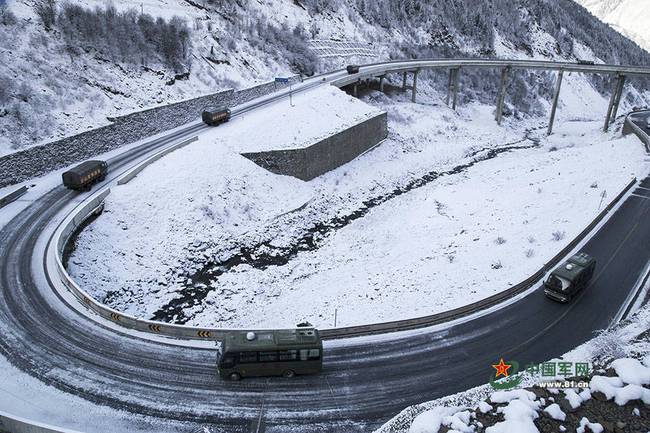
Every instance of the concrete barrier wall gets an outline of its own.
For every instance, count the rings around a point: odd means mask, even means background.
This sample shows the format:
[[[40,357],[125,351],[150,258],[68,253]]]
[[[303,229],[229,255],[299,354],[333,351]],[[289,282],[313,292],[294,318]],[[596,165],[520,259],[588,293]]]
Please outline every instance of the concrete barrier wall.
[[[0,197],[0,208],[1,208],[23,196],[28,190],[29,189],[25,186],[22,187],[14,191],[3,197]]]
[[[637,125],[629,116],[636,113],[648,111],[649,110],[642,110],[640,111],[632,112],[627,115],[623,126],[622,133],[624,135],[635,134],[645,145],[647,153],[650,153],[650,137],[647,132]]]
[[[292,176],[307,181],[341,166],[374,147],[387,137],[387,113],[383,112],[371,118],[361,122],[343,131],[337,133],[306,148],[244,153],[242,155],[264,168],[276,174]]]
[[[45,424],[32,421],[0,411],[0,433],[80,433],[80,432],[67,429],[59,428]]]
[[[231,89],[171,104],[145,110],[110,119],[111,124],[52,142],[30,148],[0,157],[0,188],[36,177],[126,145],[197,120],[204,107],[217,105],[233,106],[241,104],[289,85],[271,82],[236,91]],[[291,85],[300,79],[294,76],[290,80]]]

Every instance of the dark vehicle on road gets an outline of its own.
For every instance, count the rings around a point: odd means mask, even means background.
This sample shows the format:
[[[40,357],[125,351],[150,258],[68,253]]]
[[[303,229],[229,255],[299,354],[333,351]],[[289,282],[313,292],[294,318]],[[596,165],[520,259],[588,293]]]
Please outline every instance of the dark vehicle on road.
[[[349,75],[350,74],[355,74],[359,72],[360,67],[357,65],[348,65],[346,69]]]
[[[231,116],[231,110],[226,107],[220,107],[216,108],[207,108],[203,110],[202,115],[202,119],[205,124],[212,126],[216,126],[229,120]]]
[[[570,258],[559,267],[552,271],[548,278],[544,283],[544,291],[546,296],[554,300],[565,303],[570,301],[574,297],[576,293],[583,289],[587,286],[593,275],[596,264],[596,260],[590,256],[584,253],[578,253]]]
[[[288,378],[298,375],[319,373],[322,368],[322,342],[317,330],[313,328],[298,328],[300,329],[255,331],[254,332],[238,331],[231,332],[226,335],[218,351],[217,368],[221,377],[237,381],[243,377],[266,376],[283,376]]]
[[[595,64],[594,61],[588,60],[578,59],[577,62],[578,64],[585,65],[593,65]]]
[[[90,160],[82,163],[62,174],[63,185],[68,188],[79,191],[89,191],[94,183],[104,181],[108,171],[108,167],[106,161],[96,160]]]

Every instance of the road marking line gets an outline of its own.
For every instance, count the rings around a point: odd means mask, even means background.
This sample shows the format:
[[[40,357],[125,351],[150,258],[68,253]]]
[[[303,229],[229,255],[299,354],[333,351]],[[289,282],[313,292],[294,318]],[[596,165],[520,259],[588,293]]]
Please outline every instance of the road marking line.
[[[644,199],[650,199],[650,197],[646,196],[639,195],[632,193],[631,196],[632,196]]]

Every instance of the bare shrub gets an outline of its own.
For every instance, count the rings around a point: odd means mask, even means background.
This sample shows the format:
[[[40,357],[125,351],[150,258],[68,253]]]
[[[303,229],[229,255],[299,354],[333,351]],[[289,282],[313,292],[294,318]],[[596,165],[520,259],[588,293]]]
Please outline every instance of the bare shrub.
[[[621,340],[620,336],[613,330],[605,330],[592,340],[591,349],[592,358],[604,361],[625,357],[627,355],[625,346]]]
[[[47,31],[51,30],[53,26],[56,22],[57,14],[57,7],[56,0],[37,0],[33,6],[36,13],[42,23],[44,27]]]
[[[5,2],[0,0],[0,24],[6,26],[11,26],[17,23],[17,19],[13,12],[9,8]]]
[[[530,258],[534,256],[534,250],[532,249],[527,249],[525,252],[525,256],[528,258]]]
[[[501,262],[500,260],[493,263],[492,262],[491,268],[497,270],[497,269],[501,269],[503,267]]]
[[[557,241],[563,240],[565,237],[566,233],[563,231],[561,231],[557,230],[552,233],[552,240]]]
[[[528,243],[532,244],[536,242],[536,240],[533,236],[529,236],[527,239]]]
[[[507,242],[504,238],[499,236],[495,239],[494,243],[498,245],[502,245],[506,243]]]

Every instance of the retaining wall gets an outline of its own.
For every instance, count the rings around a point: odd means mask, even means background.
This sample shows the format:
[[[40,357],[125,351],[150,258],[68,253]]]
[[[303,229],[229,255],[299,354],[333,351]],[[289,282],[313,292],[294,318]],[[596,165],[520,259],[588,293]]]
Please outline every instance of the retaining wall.
[[[4,156],[0,158],[0,188],[28,180],[106,152],[196,120],[200,117],[201,110],[207,106],[217,105],[235,106],[289,85],[270,82],[238,91],[228,90],[192,99],[133,113],[109,119],[112,123],[106,126],[91,130],[56,141],[36,146]],[[299,77],[291,77],[290,84],[298,81]]]
[[[287,175],[307,181],[341,166],[374,147],[387,137],[387,113],[384,112],[305,148],[243,153],[242,155],[264,168],[276,174]]]

